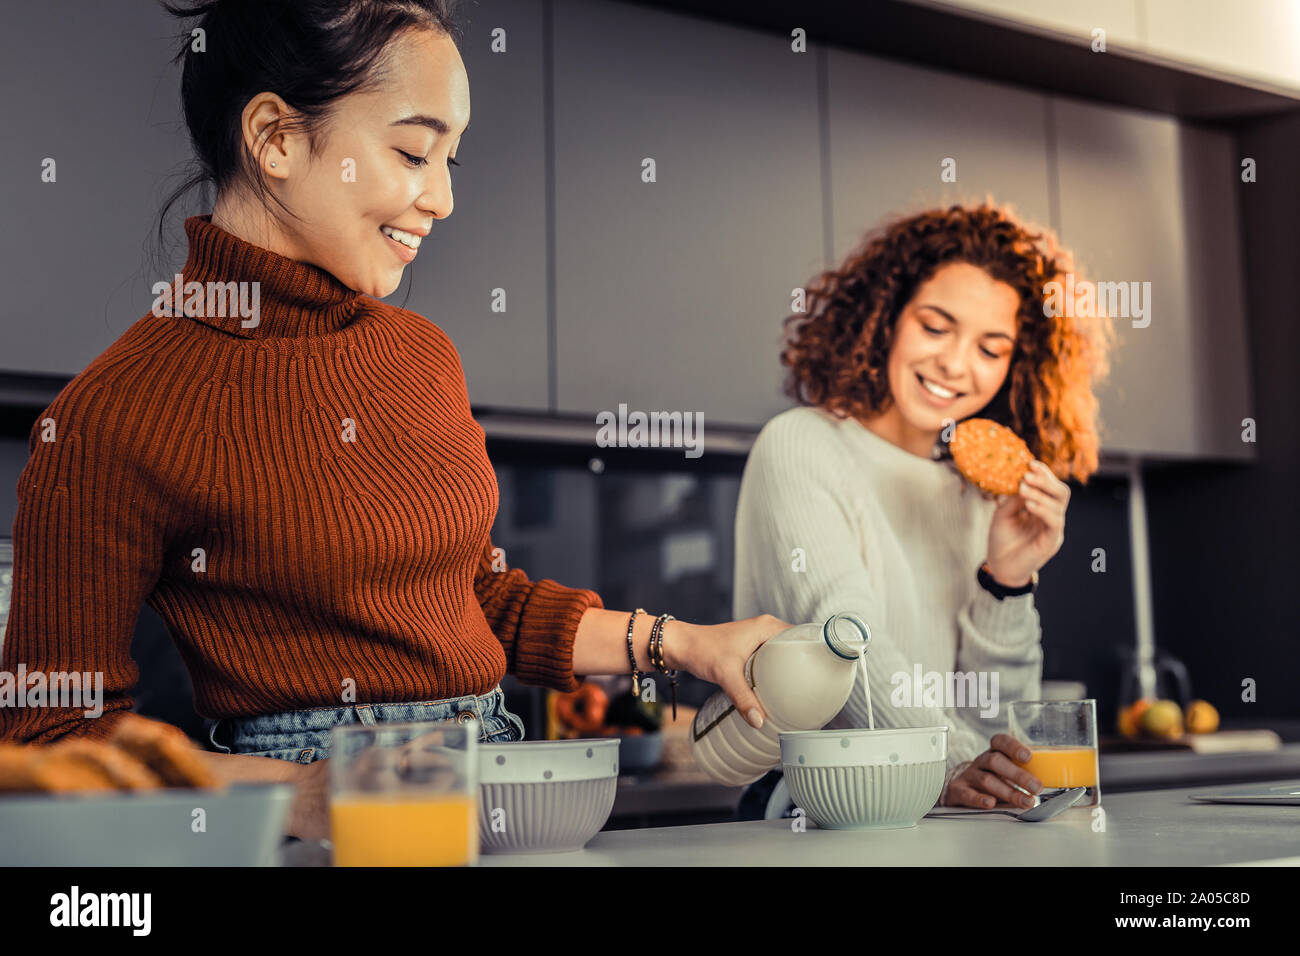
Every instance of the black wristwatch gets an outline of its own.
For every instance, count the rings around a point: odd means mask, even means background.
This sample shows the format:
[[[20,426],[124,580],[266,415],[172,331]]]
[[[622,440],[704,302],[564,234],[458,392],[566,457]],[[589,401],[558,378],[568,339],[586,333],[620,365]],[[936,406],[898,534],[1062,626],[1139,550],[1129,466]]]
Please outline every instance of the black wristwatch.
[[[1021,596],[1035,592],[1038,581],[1038,572],[1033,572],[1030,583],[1017,587],[1008,587],[997,582],[982,563],[977,572],[977,582],[986,590],[999,600],[1009,597]]]

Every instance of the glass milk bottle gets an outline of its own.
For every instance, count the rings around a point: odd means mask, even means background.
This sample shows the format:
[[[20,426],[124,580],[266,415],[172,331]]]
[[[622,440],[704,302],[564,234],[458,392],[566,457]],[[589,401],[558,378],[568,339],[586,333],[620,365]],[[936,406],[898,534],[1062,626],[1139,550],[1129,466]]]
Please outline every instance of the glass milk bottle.
[[[820,730],[842,709],[850,695],[871,635],[867,624],[855,614],[844,612],[831,616],[822,624],[810,623],[791,627],[764,642],[746,662],[745,679],[758,696],[765,718],[762,728],[752,728],[721,690],[710,698],[697,713],[690,729],[693,759],[713,778],[726,786],[741,786],[753,782],[780,764],[780,732]]]

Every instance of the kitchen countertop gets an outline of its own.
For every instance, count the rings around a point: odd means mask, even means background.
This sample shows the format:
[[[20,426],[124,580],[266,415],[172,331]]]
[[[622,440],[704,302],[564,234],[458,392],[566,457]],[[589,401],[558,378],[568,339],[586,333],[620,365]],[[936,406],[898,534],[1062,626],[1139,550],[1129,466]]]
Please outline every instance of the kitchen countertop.
[[[1117,795],[1121,792],[1193,785],[1224,785],[1245,781],[1300,777],[1300,744],[1292,743],[1272,751],[1214,754],[1198,754],[1186,750],[1119,753],[1100,753],[1100,769],[1103,791]],[[612,818],[619,819],[690,813],[733,812],[745,788],[725,787],[694,766],[661,768],[654,772],[620,777]]]
[[[600,832],[582,851],[562,854],[481,855],[480,866],[838,865],[1033,866],[1191,866],[1265,862],[1300,865],[1300,806],[1271,806],[1200,804],[1188,800],[1188,795],[1224,787],[1195,787],[1103,795],[1105,832],[1094,832],[1092,809],[1075,808],[1044,824],[1026,824],[1000,814],[971,819],[926,817],[915,827],[900,830],[824,831],[809,822],[805,832],[793,832],[790,819]]]
[[[1113,791],[1148,789],[1172,785],[1232,784],[1237,781],[1300,778],[1300,744],[1285,744],[1275,750],[1267,751],[1211,754],[1200,754],[1187,751],[1171,751],[1099,754],[1099,769],[1104,798],[1107,787]]]

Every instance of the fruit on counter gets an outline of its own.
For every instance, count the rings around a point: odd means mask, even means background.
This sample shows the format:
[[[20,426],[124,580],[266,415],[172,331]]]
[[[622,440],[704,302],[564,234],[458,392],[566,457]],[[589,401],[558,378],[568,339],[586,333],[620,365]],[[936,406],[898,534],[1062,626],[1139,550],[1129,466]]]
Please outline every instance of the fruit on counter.
[[[1217,710],[1205,700],[1196,699],[1190,702],[1185,712],[1186,728],[1189,733],[1214,733],[1218,728],[1220,719]]]
[[[592,733],[598,730],[604,723],[610,700],[604,689],[594,683],[586,682],[573,692],[555,695],[555,708],[558,719],[567,726],[582,733]]]
[[[1180,737],[1183,732],[1183,714],[1177,703],[1169,700],[1156,700],[1141,714],[1140,727],[1144,732],[1153,736],[1169,739]]]
[[[1144,698],[1134,702],[1121,710],[1118,721],[1119,732],[1125,737],[1136,738],[1141,731],[1141,718],[1152,702],[1150,699]]]

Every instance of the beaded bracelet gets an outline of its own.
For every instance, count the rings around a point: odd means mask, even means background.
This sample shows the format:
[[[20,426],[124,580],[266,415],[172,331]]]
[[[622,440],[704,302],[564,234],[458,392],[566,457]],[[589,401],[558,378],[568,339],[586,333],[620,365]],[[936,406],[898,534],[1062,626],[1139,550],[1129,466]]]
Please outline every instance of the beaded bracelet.
[[[676,692],[678,684],[676,669],[670,670],[666,668],[666,662],[663,652],[663,634],[666,623],[671,620],[677,620],[673,615],[666,613],[658,617],[652,629],[649,650],[650,661],[657,671],[666,675],[670,679],[672,710],[673,720],[676,721]]]
[[[633,680],[632,685],[632,696],[639,696],[640,690],[640,676],[637,666],[633,646],[633,634],[636,615],[640,613],[646,613],[643,608],[637,608],[631,614],[627,628],[627,648]]]

